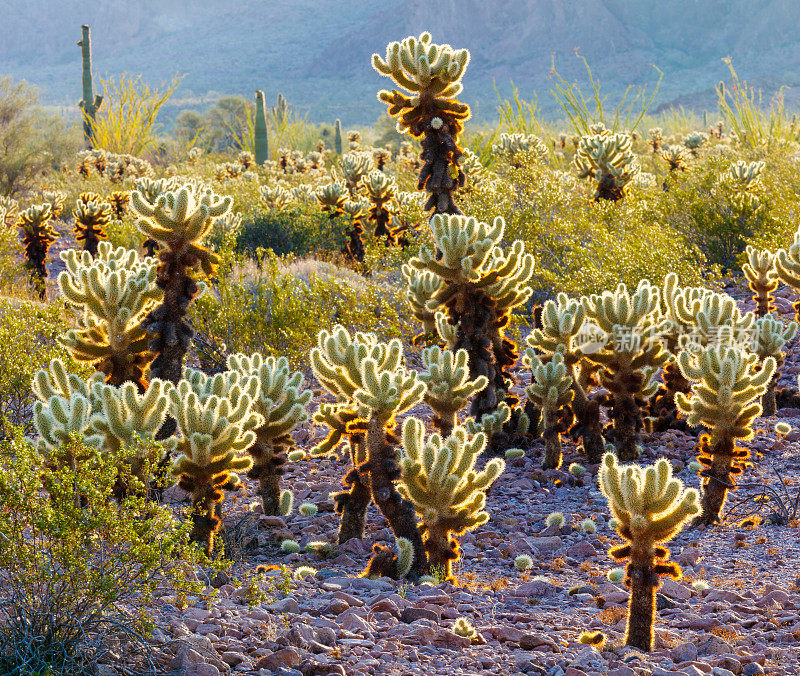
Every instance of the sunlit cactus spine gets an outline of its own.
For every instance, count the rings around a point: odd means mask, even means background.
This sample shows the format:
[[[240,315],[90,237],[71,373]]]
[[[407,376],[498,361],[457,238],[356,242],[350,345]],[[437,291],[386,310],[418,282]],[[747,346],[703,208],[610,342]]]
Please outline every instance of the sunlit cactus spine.
[[[422,521],[421,528],[430,567],[443,570],[443,578],[453,581],[452,564],[459,559],[459,544],[454,537],[476,528],[489,520],[489,514],[485,511],[486,491],[505,469],[504,461],[497,458],[490,460],[481,471],[475,471],[475,464],[487,442],[482,433],[470,438],[463,428],[455,427],[445,439],[436,433],[426,439],[423,422],[413,417],[405,421],[402,434],[403,448],[401,460],[402,479],[398,487],[400,494],[412,502]]]
[[[762,415],[766,417],[776,414],[776,385],[780,369],[784,363],[785,354],[783,350],[787,342],[797,335],[798,324],[793,321],[786,324],[777,316],[767,315],[755,321],[753,329],[753,338],[749,347],[762,361],[769,357],[775,358],[776,366],[775,373],[771,379],[764,394],[761,399]]]
[[[255,161],[260,167],[269,159],[268,148],[268,136],[265,105],[265,96],[263,90],[256,90],[255,94],[256,104],[256,108],[254,130],[254,141]]]
[[[698,446],[698,460],[702,467],[701,475],[703,483],[702,514],[695,519],[698,524],[711,525],[719,520],[729,488],[735,487],[736,479],[741,473],[750,454],[748,450],[736,446],[736,439],[749,440],[755,435],[751,425],[762,411],[759,399],[765,392],[775,372],[776,364],[774,357],[766,357],[759,367],[757,354],[734,347],[719,345],[707,347],[695,355],[685,350],[678,355],[678,364],[685,377],[693,383],[690,396],[678,392],[675,399],[677,407],[692,425],[703,424],[711,432],[701,436]]]
[[[282,185],[276,185],[272,187],[268,186],[261,186],[259,189],[260,201],[271,211],[281,211],[288,207],[293,202],[292,193]]]
[[[623,134],[612,134],[606,130],[593,136],[582,136],[572,163],[580,178],[590,178],[596,182],[595,200],[606,200],[617,201],[624,197],[626,188],[641,170],[631,146],[632,142],[630,136]]]
[[[521,161],[522,156],[526,156],[530,158],[537,159],[543,157],[547,152],[547,148],[543,141],[534,135],[528,135],[520,133],[502,133],[498,141],[492,145],[492,153],[497,156],[505,158],[514,167],[518,168],[522,166]]]
[[[465,175],[458,165],[462,152],[458,142],[464,123],[470,116],[469,106],[456,100],[463,88],[461,81],[471,56],[466,49],[455,50],[448,45],[439,45],[432,42],[430,33],[425,32],[417,38],[410,36],[399,42],[392,42],[387,47],[385,59],[373,53],[372,65],[377,72],[392,79],[395,84],[406,92],[381,90],[378,99],[387,104],[389,116],[398,118],[398,130],[407,132],[414,138],[423,137],[421,158],[423,162],[418,181],[418,189],[427,191],[430,195],[424,209],[439,214],[461,214],[453,198],[454,190],[464,185]]]
[[[94,201],[85,202],[80,199],[76,202],[75,215],[75,232],[77,241],[83,241],[83,249],[93,256],[97,255],[99,242],[108,238],[105,228],[111,220],[111,206],[108,202]]]
[[[364,193],[364,188],[362,181],[374,168],[373,162],[370,156],[364,153],[353,152],[349,152],[342,156],[339,162],[339,167],[346,184],[351,199],[357,199],[359,193]]]
[[[97,111],[101,106],[103,99],[102,95],[93,93],[92,79],[91,42],[90,29],[88,25],[82,25],[82,38],[77,44],[81,47],[82,63],[82,81],[83,97],[79,104],[83,117],[83,126],[86,143],[89,148],[93,147],[94,135],[93,127]]]
[[[341,121],[337,118],[334,123],[334,149],[337,155],[340,156],[343,154],[342,141],[342,134]]]
[[[22,231],[25,257],[25,266],[29,272],[31,283],[37,291],[40,299],[45,301],[47,273],[46,260],[51,244],[58,238],[59,234],[52,226],[50,220],[52,212],[49,202],[39,205],[33,205],[19,213],[17,225]]]
[[[321,206],[322,211],[327,213],[331,220],[344,213],[343,209],[344,205],[349,199],[349,193],[344,182],[338,181],[319,187],[316,192],[316,196],[317,200]]]
[[[627,645],[649,653],[653,645],[657,590],[662,576],[679,579],[682,571],[677,564],[668,560],[670,552],[664,545],[679,533],[688,520],[700,513],[697,490],[690,488],[686,489],[680,480],[672,476],[672,466],[665,458],[646,468],[635,465],[619,466],[613,454],[609,453],[604,456],[599,475],[600,488],[607,500],[610,512],[617,523],[617,532],[627,543],[609,549],[609,555],[616,561],[628,560],[625,583],[631,589],[625,639]]]

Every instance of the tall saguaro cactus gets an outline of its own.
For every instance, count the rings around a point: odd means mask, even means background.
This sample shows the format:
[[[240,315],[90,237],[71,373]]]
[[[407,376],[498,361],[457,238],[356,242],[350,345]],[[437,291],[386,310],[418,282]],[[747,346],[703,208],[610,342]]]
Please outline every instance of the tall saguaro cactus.
[[[337,155],[341,156],[343,152],[342,145],[342,136],[341,121],[338,119],[336,119],[334,125],[334,148]]]
[[[268,136],[265,106],[265,96],[262,90],[255,91],[256,105],[256,112],[254,134],[255,163],[262,166],[268,159]]]
[[[91,65],[91,42],[90,29],[88,25],[82,25],[82,38],[77,44],[81,47],[82,59],[82,87],[83,97],[79,104],[83,114],[83,124],[85,140],[90,149],[93,145],[93,126],[96,113],[103,101],[103,96],[99,94],[95,95],[93,91]]]

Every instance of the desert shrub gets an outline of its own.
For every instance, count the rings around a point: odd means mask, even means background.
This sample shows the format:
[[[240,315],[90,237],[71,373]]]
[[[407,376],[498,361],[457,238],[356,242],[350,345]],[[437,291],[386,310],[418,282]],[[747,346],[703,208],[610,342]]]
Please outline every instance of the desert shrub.
[[[171,564],[175,554],[185,555],[186,530],[167,509],[156,506],[134,492],[118,504],[109,499],[122,458],[110,453],[87,453],[88,459],[72,470],[67,463],[47,463],[18,429],[12,438],[0,443],[0,588],[0,672],[7,674],[37,674],[80,675],[92,673],[97,662],[119,660],[118,652],[149,661],[149,650],[141,637],[150,622],[146,605],[156,588],[184,568]],[[86,451],[77,437],[63,453]]]
[[[270,249],[278,255],[290,253],[301,256],[317,250],[340,251],[345,243],[345,230],[348,226],[345,218],[329,220],[328,216],[320,211],[317,205],[294,206],[284,211],[256,212],[245,216],[243,227],[237,242],[237,251],[254,253],[259,248]]]
[[[14,228],[3,227],[0,221],[0,293],[7,295],[13,295],[16,290],[21,291],[26,288],[26,282],[28,275],[22,265],[22,248],[18,234]]]

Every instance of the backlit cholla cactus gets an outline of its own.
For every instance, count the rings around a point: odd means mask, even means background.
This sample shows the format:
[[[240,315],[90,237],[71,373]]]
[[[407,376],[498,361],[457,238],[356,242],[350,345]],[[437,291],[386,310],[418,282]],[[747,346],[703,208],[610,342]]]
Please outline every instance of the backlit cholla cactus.
[[[595,136],[582,136],[573,160],[573,164],[579,178],[590,178],[596,182],[595,200],[602,199],[616,201],[624,197],[626,186],[633,180],[640,170],[636,157],[631,147],[632,143],[630,136],[625,134],[613,134],[605,130]]]
[[[688,520],[700,512],[697,490],[690,488],[686,489],[680,480],[672,476],[672,465],[665,459],[658,460],[654,465],[644,468],[636,465],[620,466],[613,454],[609,453],[604,456],[599,475],[600,488],[607,500],[610,512],[618,524],[616,531],[627,543],[611,548],[608,553],[616,561],[628,560],[625,582],[630,589],[629,609],[625,638],[625,644],[647,652],[652,649],[657,590],[662,576],[679,579],[682,571],[677,564],[668,560],[670,552],[664,545],[678,534]]]
[[[452,351],[447,349],[443,350],[437,346],[431,346],[422,351],[423,370],[420,374],[420,379],[427,385],[423,400],[434,412],[432,421],[443,437],[449,436],[457,422],[457,413],[468,403],[469,399],[487,385],[487,379],[482,376],[474,380],[469,380],[468,353],[464,350]]]
[[[42,193],[43,198],[51,207],[51,218],[54,222],[58,220],[63,210],[64,202],[66,196],[63,192],[56,190],[47,190]]]
[[[75,210],[75,230],[77,242],[83,241],[83,249],[93,256],[97,255],[99,241],[108,239],[105,229],[111,219],[111,206],[108,202],[94,201],[85,202],[78,198]]]
[[[259,382],[258,394],[254,397],[253,410],[263,418],[264,422],[255,429],[256,441],[247,451],[253,459],[253,466],[247,476],[259,480],[259,488],[264,514],[273,515],[284,515],[286,498],[280,486],[280,477],[286,472],[284,467],[288,454],[296,447],[291,433],[300,424],[309,419],[305,408],[312,396],[312,391],[302,389],[303,373],[291,371],[287,360],[283,357],[263,357],[258,353],[248,356],[241,354],[229,355],[227,362],[229,369],[239,372],[245,377],[256,376]]]
[[[724,180],[733,193],[736,201],[741,207],[755,208],[759,202],[758,192],[762,186],[761,177],[765,164],[762,160],[748,163],[742,160],[738,160],[731,165],[724,176]]]
[[[432,272],[426,270],[420,271],[406,264],[401,268],[405,281],[405,295],[411,307],[413,316],[422,323],[422,332],[413,338],[412,344],[417,345],[424,340],[437,337],[436,310],[430,310],[427,305],[428,301],[444,287],[444,280]]]
[[[663,132],[662,128],[656,127],[648,130],[648,145],[650,145],[654,153],[659,151],[663,138],[662,134]]]
[[[371,157],[365,153],[349,152],[341,157],[339,167],[343,176],[351,199],[356,199],[358,193],[363,191],[363,187],[360,182],[374,170],[374,165]]]
[[[193,276],[198,272],[211,276],[217,267],[220,257],[203,246],[202,241],[211,228],[214,220],[225,215],[231,209],[232,197],[220,197],[199,184],[188,183],[175,190],[169,190],[151,202],[140,192],[134,191],[131,196],[132,208],[140,216],[136,225],[144,235],[158,242],[161,248],[156,284],[163,292],[163,302],[147,315],[143,323],[144,328],[154,336],[149,348],[158,355],[151,365],[152,376],[175,383],[180,380],[184,357],[195,332],[186,318],[189,305],[200,289]]]
[[[38,292],[40,299],[45,301],[47,273],[46,260],[51,244],[58,238],[58,233],[51,225],[51,220],[52,211],[49,202],[39,205],[33,205],[19,213],[17,225],[22,231],[25,256],[25,266],[29,271],[31,282]]]
[[[506,227],[503,218],[497,217],[491,225],[467,217],[435,214],[430,225],[436,248],[423,246],[417,256],[409,261],[409,265],[419,271],[428,271],[440,278],[443,282],[426,304],[428,310],[446,309],[450,323],[458,328],[454,349],[465,349],[469,356],[470,378],[487,377],[488,385],[473,400],[469,413],[478,420],[486,413],[492,413],[510,390],[513,380],[510,370],[517,358],[516,344],[504,335],[512,309],[526,302],[533,292],[527,284],[533,272],[533,256],[525,253],[523,241],[516,240],[508,252],[499,247]]]
[[[372,59],[373,68],[381,74],[391,78],[396,85],[407,92],[381,90],[378,99],[387,104],[389,116],[398,118],[398,130],[407,132],[414,138],[423,137],[421,159],[423,163],[418,180],[418,189],[427,191],[430,195],[423,209],[433,210],[435,214],[461,214],[453,199],[454,190],[464,185],[464,174],[459,165],[462,151],[457,143],[465,122],[470,116],[470,108],[456,99],[463,89],[461,82],[471,54],[465,49],[455,50],[449,45],[434,44],[426,31],[417,38],[410,36],[399,42],[392,42],[387,47],[385,59],[374,53]]]
[[[59,274],[58,283],[61,295],[80,312],[77,329],[70,329],[58,341],[66,347],[77,361],[89,362],[99,371],[105,374],[107,384],[118,386],[131,381],[142,391],[147,387],[144,374],[153,357],[148,348],[148,336],[141,324],[144,318],[161,301],[162,293],[155,283],[156,272],[154,263],[149,259],[141,259],[135,251],[122,248],[114,249],[109,242],[101,242],[96,259],[85,251],[80,253],[73,249],[62,252],[61,257],[67,269]]]
[[[0,222],[0,226],[13,227],[17,222],[19,215],[19,205],[18,201],[9,196],[0,195],[0,211],[4,211],[4,215]],[[44,200],[49,202],[46,196]],[[51,206],[51,214],[52,212],[52,204]]]
[[[112,217],[117,220],[121,220],[126,216],[130,199],[130,192],[126,191],[113,191],[108,197],[108,201],[112,209]]]
[[[227,372],[211,378],[199,377],[181,381],[169,392],[171,416],[176,420],[179,439],[176,449],[178,454],[172,469],[173,474],[179,477],[179,487],[192,494],[192,540],[202,544],[209,555],[214,548],[214,535],[221,529],[221,507],[225,490],[237,490],[241,485],[239,474],[252,468],[252,461],[245,452],[257,440],[255,431],[263,422],[263,418],[253,410],[253,402],[259,387],[256,376],[245,378],[236,372]]]
[[[608,291],[582,299],[587,318],[596,323],[609,339],[600,348],[586,354],[587,359],[601,366],[600,383],[610,392],[615,443],[620,460],[633,461],[638,455],[637,443],[640,431],[643,427],[642,410],[646,403],[645,398],[655,393],[658,387],[653,378],[656,370],[668,360],[669,354],[665,351],[660,339],[668,324],[660,309],[659,288],[642,279],[634,293],[630,293],[623,283],[613,292]]]
[[[746,248],[747,262],[741,267],[749,287],[754,292],[753,299],[757,304],[756,315],[762,317],[776,310],[773,294],[779,286],[779,276],[775,263],[775,256],[768,250],[759,250],[749,244]]]
[[[793,244],[787,249],[779,249],[775,255],[775,268],[779,279],[793,290],[796,294],[800,295],[800,227],[795,234]],[[800,322],[800,298],[794,302],[795,314],[795,319]]]
[[[316,197],[321,207],[322,211],[328,213],[331,220],[342,214],[344,205],[349,199],[349,193],[344,182],[338,181],[319,187],[316,192]]]
[[[293,201],[291,192],[282,185],[277,185],[273,187],[267,186],[262,186],[259,188],[260,200],[270,211],[281,211],[288,207]]]
[[[366,190],[366,194],[372,205],[369,212],[371,221],[375,224],[374,231],[375,240],[384,237],[386,246],[396,244],[396,234],[392,226],[393,212],[395,208],[394,202],[397,192],[397,183],[381,171],[375,170],[363,178],[363,184]]]
[[[677,145],[669,145],[661,152],[661,156],[667,164],[670,172],[682,171],[686,171],[688,167],[687,158],[687,152],[683,146]]]
[[[776,363],[773,357],[766,357],[759,367],[757,354],[734,347],[720,345],[707,347],[698,354],[683,350],[678,357],[678,364],[685,377],[693,383],[690,396],[677,392],[675,399],[677,407],[691,425],[704,425],[711,433],[700,436],[698,460],[703,468],[701,472],[703,483],[702,512],[696,522],[709,525],[718,521],[729,487],[734,486],[737,478],[750,454],[748,450],[736,447],[736,439],[750,440],[753,436],[752,422],[763,412],[758,400],[765,392],[775,372]]]
[[[375,163],[376,168],[380,171],[384,171],[387,163],[391,160],[392,155],[390,150],[385,148],[377,148],[373,150],[372,157]]]
[[[776,409],[776,385],[779,374],[779,370],[784,363],[784,348],[787,342],[797,335],[798,324],[793,321],[786,324],[777,316],[767,315],[755,321],[753,329],[753,339],[749,347],[762,361],[768,357],[774,358],[776,365],[776,370],[761,400],[762,410],[762,415],[766,417],[775,415]]]
[[[690,152],[693,157],[697,157],[698,151],[708,140],[708,135],[703,132],[699,132],[695,131],[685,136],[683,140],[684,145]]]
[[[241,166],[244,171],[248,170],[252,167],[255,162],[255,157],[250,151],[244,150],[239,153],[237,157],[237,161]]]
[[[567,431],[572,424],[573,416],[570,404],[575,396],[572,389],[573,379],[569,374],[561,353],[557,352],[545,363],[536,355],[533,349],[528,348],[523,356],[523,363],[531,372],[531,383],[526,389],[527,399],[537,405],[541,412],[542,434],[545,444],[545,457],[542,465],[543,469],[558,469],[562,462],[561,434]]]
[[[547,147],[541,139],[534,135],[528,135],[520,133],[502,133],[498,141],[492,145],[492,153],[497,156],[505,158],[512,166],[517,167],[521,166],[520,160],[523,155],[533,159],[537,159],[543,157],[547,152]]]
[[[342,212],[350,218],[350,227],[344,232],[348,236],[348,240],[342,252],[351,259],[360,262],[364,260],[365,251],[362,236],[364,232],[364,226],[363,222],[368,213],[368,203],[359,201],[353,201],[347,200],[342,207]]]
[[[453,581],[452,562],[459,559],[459,544],[454,537],[476,528],[489,520],[489,514],[485,511],[486,491],[505,469],[504,461],[496,458],[489,461],[482,471],[476,471],[475,465],[486,443],[485,435],[478,434],[470,438],[462,427],[455,427],[446,439],[436,433],[425,439],[425,430],[423,422],[413,417],[406,420],[403,426],[403,449],[401,459],[402,480],[398,486],[400,493],[412,503],[421,520],[424,540],[430,567],[443,569],[444,580]]]

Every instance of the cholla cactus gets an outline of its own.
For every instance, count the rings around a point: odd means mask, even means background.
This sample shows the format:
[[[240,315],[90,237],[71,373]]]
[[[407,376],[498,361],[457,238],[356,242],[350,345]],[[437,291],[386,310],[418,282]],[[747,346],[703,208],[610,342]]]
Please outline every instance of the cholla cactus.
[[[0,211],[4,212],[4,216],[0,220],[0,226],[13,227],[17,222],[19,215],[19,203],[10,196],[0,195]],[[45,195],[45,200],[49,202],[48,198]],[[52,203],[51,205],[51,214],[52,212]]]
[[[46,281],[47,277],[46,258],[50,247],[58,236],[58,232],[54,230],[50,222],[52,211],[49,202],[39,205],[34,205],[19,213],[17,225],[23,232],[23,243],[26,260],[25,265],[29,272],[32,284],[37,289],[40,299],[44,302],[46,295]]]
[[[479,434],[470,439],[463,428],[455,427],[450,435],[444,439],[437,433],[425,440],[424,424],[416,418],[408,418],[403,425],[403,454],[401,458],[402,480],[398,487],[401,495],[412,502],[422,521],[425,545],[430,566],[443,568],[445,580],[453,580],[451,563],[459,557],[459,543],[453,538],[488,522],[490,515],[485,511],[486,491],[505,469],[504,461],[496,458],[489,461],[481,472],[475,471],[475,464],[486,443],[485,435]]]
[[[390,77],[396,85],[409,93],[383,90],[378,93],[379,100],[387,104],[389,116],[398,118],[398,131],[406,131],[415,138],[423,137],[421,159],[424,163],[419,174],[418,189],[431,193],[424,209],[433,209],[436,214],[461,214],[453,199],[453,191],[464,185],[465,175],[458,165],[462,152],[457,143],[464,123],[470,116],[470,107],[456,100],[463,88],[461,81],[470,58],[469,52],[465,49],[455,50],[449,45],[439,45],[432,42],[430,33],[425,32],[417,38],[410,36],[399,42],[392,42],[387,47],[385,60],[375,53],[372,58],[373,68],[381,74]]]
[[[363,185],[365,186],[367,195],[372,204],[369,212],[370,218],[375,225],[374,232],[375,240],[384,237],[386,246],[396,244],[396,234],[392,228],[393,208],[393,201],[397,193],[397,186],[394,180],[381,171],[375,170],[363,178]]]
[[[206,382],[201,378],[193,381],[183,380],[169,392],[171,416],[175,418],[180,439],[177,444],[178,454],[171,472],[179,477],[179,486],[192,494],[192,540],[203,544],[207,553],[211,554],[215,534],[221,527],[221,505],[225,490],[237,490],[241,484],[238,474],[252,468],[252,460],[243,454],[256,440],[255,430],[263,423],[263,418],[252,410],[253,402],[252,392],[258,389],[257,378],[251,377],[246,380],[235,372],[228,372]]]
[[[658,127],[648,129],[648,137],[649,135],[648,143],[651,147],[654,153],[659,151],[663,138],[662,134],[663,132],[662,128]]]
[[[373,150],[372,157],[375,163],[376,168],[380,171],[384,171],[386,165],[391,159],[392,155],[390,149],[381,148],[377,148]]]
[[[502,133],[497,143],[492,145],[492,153],[497,156],[503,157],[509,161],[513,167],[517,167],[522,166],[518,156],[523,154],[534,159],[538,159],[544,156],[547,152],[547,147],[541,139],[534,135],[528,135],[520,133]]]
[[[425,370],[420,373],[420,380],[426,384],[426,390],[422,400],[434,411],[433,422],[443,437],[449,436],[456,424],[458,411],[464,407],[471,397],[487,385],[487,379],[481,376],[474,380],[469,380],[468,355],[465,350],[459,350],[455,353],[450,350],[443,350],[436,345],[425,349],[422,354],[422,362]]]
[[[61,257],[67,269],[59,274],[58,283],[61,295],[81,312],[78,329],[68,331],[58,339],[77,361],[88,362],[106,375],[106,380],[110,385],[119,386],[126,382],[133,382],[142,392],[147,386],[144,373],[153,357],[148,348],[148,335],[141,325],[144,318],[161,300],[162,293],[155,283],[155,264],[148,259],[141,260],[135,251],[122,248],[113,249],[110,243],[101,241],[96,259],[87,252],[79,253],[73,249],[62,252]]]
[[[669,355],[663,348],[661,337],[668,325],[660,310],[659,289],[643,279],[632,295],[623,283],[614,291],[582,298],[587,318],[597,324],[609,339],[601,348],[586,355],[587,359],[601,366],[600,382],[609,391],[613,408],[614,437],[619,457],[624,461],[633,461],[638,455],[637,443],[639,433],[643,426],[641,409],[645,404],[645,398],[655,393],[658,387],[653,379],[655,370],[668,360]]]
[[[360,262],[364,259],[365,251],[362,236],[364,232],[363,219],[368,215],[368,204],[364,202],[347,200],[342,207],[342,211],[351,219],[350,227],[345,232],[349,239],[342,252],[351,259]]]
[[[58,220],[63,210],[64,202],[66,196],[63,192],[56,190],[47,190],[42,192],[42,195],[45,201],[51,205],[51,220],[55,222]]]
[[[339,166],[345,181],[351,199],[355,199],[361,188],[361,181],[374,169],[374,165],[370,156],[366,153],[350,152],[341,157]]]
[[[261,496],[264,515],[282,515],[280,478],[285,472],[284,466],[288,455],[296,446],[290,433],[300,424],[309,419],[305,408],[312,396],[311,390],[302,390],[303,373],[291,372],[286,358],[263,357],[257,352],[249,357],[242,354],[229,355],[227,362],[229,369],[240,372],[244,377],[257,376],[260,387],[253,403],[253,410],[265,420],[256,430],[256,441],[247,451],[253,459],[253,466],[248,476],[259,481],[259,492]]]
[[[349,145],[350,151],[358,151],[361,147],[361,134],[357,131],[353,130],[347,133],[347,138]]]
[[[292,200],[292,195],[286,188],[281,185],[277,185],[273,187],[263,186],[259,187],[260,200],[270,211],[281,211],[291,204]]]
[[[708,141],[708,137],[707,133],[695,131],[684,137],[683,142],[684,146],[688,149],[693,157],[697,157],[699,148],[700,148]]]
[[[743,470],[743,466],[749,455],[749,450],[735,447],[736,439],[750,440],[753,436],[752,423],[761,413],[761,407],[757,400],[764,394],[775,371],[776,363],[774,357],[766,357],[759,368],[757,355],[734,347],[719,345],[707,347],[695,355],[683,350],[678,357],[678,364],[684,376],[693,383],[690,396],[677,392],[675,399],[677,407],[692,425],[704,424],[711,432],[700,437],[698,448],[698,460],[702,466],[703,487],[702,512],[697,521],[706,525],[714,524],[719,518],[729,487],[734,486],[736,478]]]
[[[321,206],[323,212],[328,213],[331,220],[343,213],[343,206],[349,200],[349,195],[346,186],[343,182],[338,181],[319,187],[316,192],[316,197]]]
[[[575,396],[572,389],[573,379],[569,374],[561,352],[556,352],[545,365],[530,346],[523,356],[523,363],[531,372],[531,383],[526,389],[527,399],[537,405],[541,409],[542,433],[545,443],[545,457],[542,465],[543,469],[558,469],[562,462],[562,451],[560,434],[567,431],[572,423],[573,415],[569,406]]]
[[[753,298],[757,305],[756,315],[762,317],[776,310],[772,294],[779,287],[779,276],[775,263],[775,256],[768,250],[759,250],[749,244],[746,248],[747,261],[742,268],[749,287],[754,293]]]
[[[774,261],[777,274],[780,281],[790,287],[796,294],[800,295],[800,228],[795,234],[793,244],[787,249],[780,249],[776,252]],[[794,302],[795,314],[795,319],[800,321],[800,298]]]
[[[594,136],[582,136],[573,160],[573,165],[577,172],[579,178],[592,178],[596,183],[595,201],[602,199],[616,201],[624,197],[626,187],[639,172],[640,168],[631,147],[632,142],[630,136],[623,134],[612,134],[606,130]]]
[[[255,159],[254,154],[247,150],[244,150],[239,153],[237,157],[237,161],[241,166],[244,171],[248,170],[255,164]]]
[[[143,325],[146,330],[155,335],[149,346],[157,355],[151,366],[151,375],[177,384],[181,376],[183,359],[195,332],[186,319],[189,304],[198,292],[199,288],[191,273],[198,270],[207,275],[213,274],[219,262],[218,256],[200,244],[212,226],[214,219],[224,216],[230,210],[232,199],[228,196],[222,198],[200,185],[188,183],[175,190],[169,190],[151,202],[140,192],[134,191],[131,196],[132,207],[140,217],[136,225],[143,234],[159,243],[163,249],[160,254],[156,283],[164,293],[163,302],[145,318]]]
[[[731,165],[723,179],[732,191],[737,204],[743,207],[753,208],[757,206],[759,201],[758,191],[761,187],[761,174],[765,166],[764,161],[757,161],[749,163],[739,159]]]
[[[83,241],[84,250],[88,252],[93,256],[97,255],[98,242],[108,239],[105,229],[111,218],[111,206],[108,202],[92,201],[85,202],[78,198],[75,210],[75,226],[76,240]]]
[[[777,317],[767,315],[755,321],[753,340],[750,348],[762,361],[768,357],[774,358],[776,363],[775,373],[769,383],[761,401],[763,417],[775,415],[776,409],[776,396],[775,389],[780,367],[784,364],[784,354],[783,349],[788,341],[795,337],[799,325],[793,321],[786,324]]]
[[[686,171],[688,167],[686,152],[683,146],[677,145],[669,145],[661,152],[661,156],[667,164],[670,172],[682,171]]]
[[[647,652],[652,649],[657,590],[662,576],[678,579],[682,572],[676,563],[668,561],[670,551],[664,545],[678,534],[689,519],[700,512],[697,490],[690,488],[686,489],[680,480],[672,476],[672,466],[665,458],[646,468],[635,465],[619,466],[614,455],[609,453],[604,456],[599,475],[600,487],[608,502],[609,510],[618,523],[617,532],[627,543],[609,549],[609,555],[616,561],[628,560],[625,582],[630,588],[629,610],[625,639],[625,644]]]
[[[473,401],[469,414],[477,418],[496,409],[500,391],[509,392],[513,379],[508,369],[515,363],[517,356],[515,344],[504,336],[504,329],[509,321],[511,310],[527,301],[532,292],[527,283],[533,272],[533,256],[524,252],[524,244],[518,240],[506,254],[500,247],[506,224],[498,216],[491,225],[467,217],[435,214],[430,225],[436,249],[423,246],[418,256],[408,262],[416,270],[432,272],[444,282],[426,304],[427,310],[447,309],[450,324],[459,325],[455,348],[466,350],[469,355],[470,378],[474,380],[483,374],[489,383]]]
[[[130,192],[126,191],[114,191],[108,196],[108,201],[111,206],[113,219],[122,220],[127,213],[128,206],[130,201]]]
[[[413,316],[422,323],[422,332],[413,338],[412,344],[417,345],[424,339],[436,335],[436,311],[428,309],[427,302],[442,289],[445,283],[442,278],[430,271],[420,271],[406,264],[402,268],[402,273],[405,279],[405,295],[411,307]]]
[[[187,160],[189,164],[193,165],[197,163],[197,162],[203,154],[203,149],[199,147],[191,147],[187,152]]]

